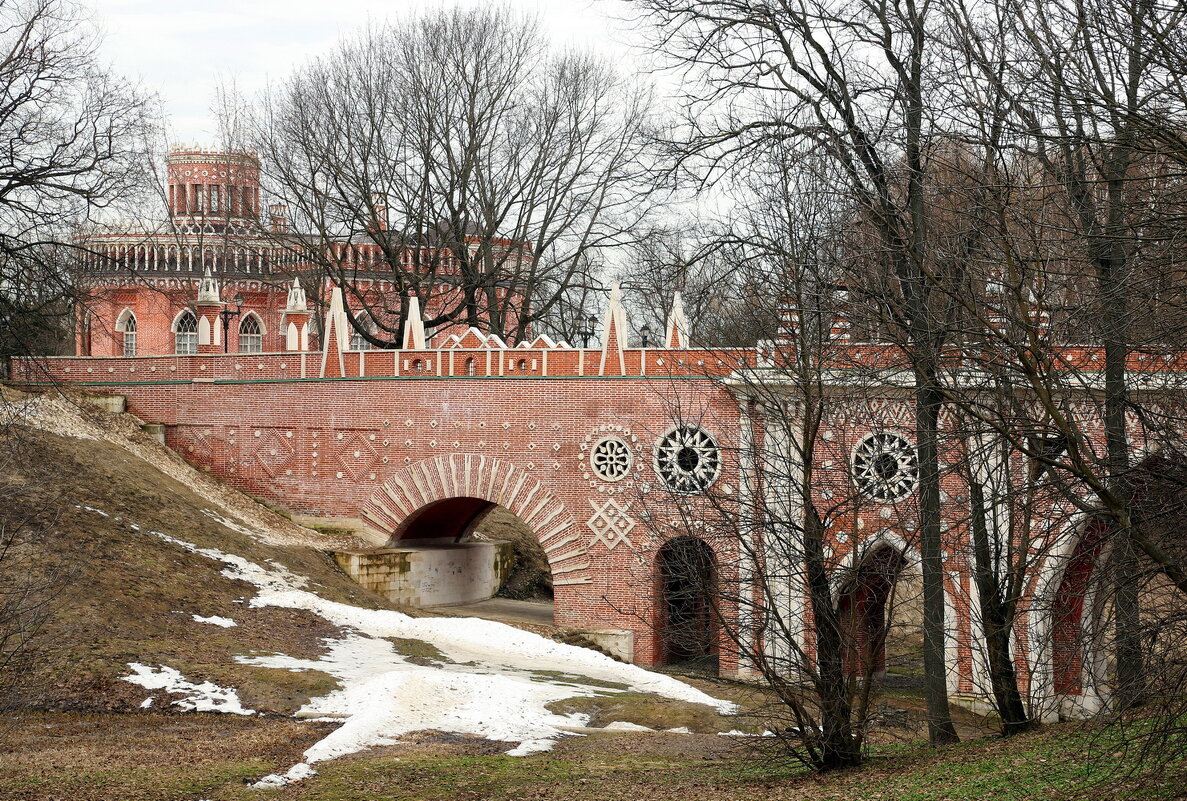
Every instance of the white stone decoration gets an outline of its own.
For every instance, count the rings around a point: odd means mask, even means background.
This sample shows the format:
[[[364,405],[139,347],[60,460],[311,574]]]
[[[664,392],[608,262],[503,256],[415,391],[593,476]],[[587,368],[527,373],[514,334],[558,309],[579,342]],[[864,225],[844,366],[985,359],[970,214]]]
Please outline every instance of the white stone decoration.
[[[584,437],[578,445],[579,449],[576,455],[579,470],[584,480],[588,482],[591,489],[601,493],[618,494],[633,489],[636,475],[641,471],[646,460],[642,458],[642,447],[630,429],[619,424],[607,423],[599,426]],[[625,468],[622,463],[625,449]],[[609,444],[608,440],[613,440],[618,444]],[[599,458],[595,458],[596,450]]]
[[[630,474],[633,458],[629,447],[621,438],[610,436],[600,440],[593,446],[590,456],[590,465],[593,472],[597,477],[609,482],[616,482],[626,477]]]
[[[655,449],[655,469],[658,476],[673,490],[684,493],[702,492],[711,485],[720,473],[721,465],[721,455],[718,445],[712,437],[702,429],[691,425],[681,425],[673,429],[658,442]]]
[[[625,506],[620,504],[611,496],[600,506],[596,500],[589,500],[593,513],[585,523],[593,533],[593,541],[603,543],[608,550],[612,550],[621,543],[625,543],[627,547],[631,547],[629,535],[637,522],[627,514],[632,503],[627,502]]]
[[[884,502],[892,502],[902,499],[915,490],[919,480],[918,458],[914,446],[902,435],[891,432],[877,432],[865,436],[852,451],[852,473],[856,488],[869,498]]]

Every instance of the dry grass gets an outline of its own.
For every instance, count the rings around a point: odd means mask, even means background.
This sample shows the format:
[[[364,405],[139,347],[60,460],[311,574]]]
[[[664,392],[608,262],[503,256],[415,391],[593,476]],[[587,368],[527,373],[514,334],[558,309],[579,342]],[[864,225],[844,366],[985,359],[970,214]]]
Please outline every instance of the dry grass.
[[[238,654],[280,652],[310,659],[323,652],[322,639],[341,632],[317,616],[298,610],[247,607],[255,588],[220,575],[222,565],[161,540],[149,532],[156,530],[205,547],[213,547],[258,562],[272,559],[309,578],[315,591],[327,598],[373,608],[386,603],[353,583],[321,552],[299,547],[277,548],[225,527],[204,512],[210,503],[123,449],[106,442],[57,437],[35,430],[13,429],[0,437],[0,513],[17,511],[15,507],[40,509],[42,559],[68,576],[38,642],[44,652],[39,662],[37,705],[44,708],[128,710],[136,708],[146,695],[143,689],[119,680],[130,662],[170,665],[194,681],[208,680],[240,688],[245,705],[266,711],[292,713],[310,697],[332,689],[332,679],[320,673],[297,674],[239,665],[232,658]],[[226,629],[194,622],[193,614],[230,616],[239,626]],[[107,512],[107,517],[80,507],[92,507]]]

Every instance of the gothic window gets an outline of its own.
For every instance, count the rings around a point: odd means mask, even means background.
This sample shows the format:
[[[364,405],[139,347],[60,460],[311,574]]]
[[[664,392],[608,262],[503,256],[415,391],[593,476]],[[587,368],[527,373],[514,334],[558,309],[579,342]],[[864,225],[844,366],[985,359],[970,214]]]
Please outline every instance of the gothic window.
[[[349,349],[355,351],[369,350],[372,344],[365,338],[363,334],[352,326]],[[356,318],[358,325],[369,333],[374,333],[374,325],[369,316],[364,313]]]
[[[679,492],[691,493],[705,490],[718,476],[721,466],[720,450],[714,439],[704,430],[694,426],[683,425],[677,427],[659,441],[656,447],[655,466],[658,474],[670,488]]]
[[[239,352],[244,353],[262,353],[262,345],[263,333],[259,318],[252,312],[243,317],[239,327]]]
[[[128,357],[136,356],[137,348],[137,325],[135,315],[129,310],[125,309],[121,314],[116,324],[116,332],[123,332],[123,356]]]
[[[180,355],[191,355],[198,353],[198,342],[197,321],[193,312],[187,310],[178,317],[175,324],[175,352]]]
[[[917,454],[911,443],[898,433],[878,432],[865,436],[854,449],[852,459],[852,469],[854,481],[858,489],[868,497],[878,501],[889,502],[901,499],[913,492],[919,481],[919,470]]]
[[[606,437],[595,444],[591,451],[590,458],[590,464],[592,472],[603,480],[614,482],[626,477],[629,473],[632,463],[632,456],[628,445],[621,439],[617,437]]]

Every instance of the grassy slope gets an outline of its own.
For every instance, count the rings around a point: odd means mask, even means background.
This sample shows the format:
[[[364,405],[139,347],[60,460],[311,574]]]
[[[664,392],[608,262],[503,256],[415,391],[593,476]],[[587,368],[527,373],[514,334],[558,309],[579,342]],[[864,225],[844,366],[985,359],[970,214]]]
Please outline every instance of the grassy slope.
[[[17,428],[0,438],[0,516],[12,516],[33,509],[42,531],[43,560],[67,574],[64,586],[52,600],[52,614],[39,641],[44,651],[34,686],[34,704],[51,708],[127,710],[135,707],[148,695],[144,689],[120,680],[130,661],[170,665],[195,682],[206,680],[239,688],[245,706],[269,712],[292,712],[312,695],[324,694],[336,685],[328,675],[238,666],[231,657],[256,651],[313,658],[321,650],[320,638],[338,634],[337,628],[306,612],[270,608],[252,609],[242,602],[255,594],[252,586],[220,576],[221,564],[184,550],[149,533],[154,529],[204,547],[212,547],[259,562],[271,559],[312,580],[312,588],[325,597],[374,608],[385,603],[344,577],[325,554],[306,548],[276,548],[225,527],[205,512],[212,504],[116,445]],[[227,629],[193,622],[192,614],[229,616],[239,626]],[[77,507],[88,506],[107,511],[108,517]]]

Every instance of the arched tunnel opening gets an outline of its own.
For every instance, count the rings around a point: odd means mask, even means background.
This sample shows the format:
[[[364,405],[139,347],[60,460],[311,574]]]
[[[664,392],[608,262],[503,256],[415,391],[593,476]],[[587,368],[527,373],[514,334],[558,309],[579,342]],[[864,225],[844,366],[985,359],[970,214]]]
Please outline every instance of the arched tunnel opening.
[[[552,622],[552,576],[547,557],[533,530],[509,509],[477,497],[453,497],[426,504],[402,521],[383,547],[337,554],[339,563],[356,581],[395,602],[415,607],[442,607],[475,604],[503,597],[510,602],[535,602],[533,609],[518,610],[512,606],[502,612],[513,615],[519,610],[536,622]]]

